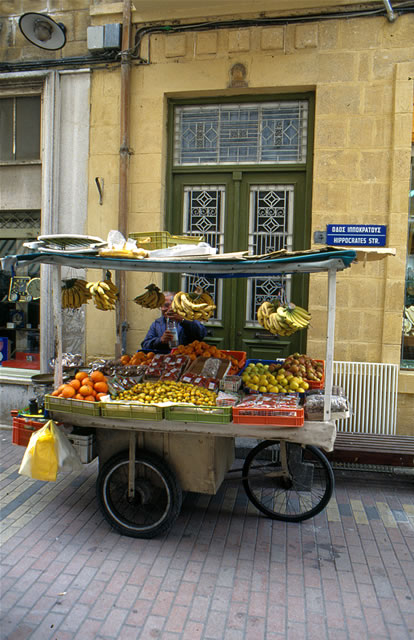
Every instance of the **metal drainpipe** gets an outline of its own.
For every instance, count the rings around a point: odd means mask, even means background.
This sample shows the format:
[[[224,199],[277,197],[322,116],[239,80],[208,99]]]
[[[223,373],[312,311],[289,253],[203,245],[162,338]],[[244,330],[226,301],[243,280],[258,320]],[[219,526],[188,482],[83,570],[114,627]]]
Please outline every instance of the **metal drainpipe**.
[[[383,0],[383,3],[385,7],[387,14],[388,19],[390,22],[394,22],[395,21],[397,17],[393,10],[391,3],[389,0]]]
[[[120,151],[119,174],[119,196],[118,229],[127,239],[128,195],[128,174],[130,150],[129,146],[130,136],[129,122],[130,104],[130,76],[131,66],[130,51],[131,29],[131,0],[124,0],[123,7],[122,49],[121,60],[121,81],[120,104]],[[119,290],[119,302],[116,309],[116,332],[115,357],[119,358],[122,354],[124,340],[123,336],[127,328],[126,273],[122,271],[116,271],[115,280]]]

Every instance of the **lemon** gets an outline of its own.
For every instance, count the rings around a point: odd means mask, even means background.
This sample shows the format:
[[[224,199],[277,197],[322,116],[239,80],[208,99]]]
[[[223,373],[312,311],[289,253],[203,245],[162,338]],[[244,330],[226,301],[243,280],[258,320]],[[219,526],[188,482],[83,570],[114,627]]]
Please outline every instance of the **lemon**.
[[[254,390],[258,390],[258,386],[255,384],[251,384],[250,387],[250,389]]]
[[[295,381],[291,381],[289,385],[289,387],[291,390],[295,390],[299,389],[299,384]]]

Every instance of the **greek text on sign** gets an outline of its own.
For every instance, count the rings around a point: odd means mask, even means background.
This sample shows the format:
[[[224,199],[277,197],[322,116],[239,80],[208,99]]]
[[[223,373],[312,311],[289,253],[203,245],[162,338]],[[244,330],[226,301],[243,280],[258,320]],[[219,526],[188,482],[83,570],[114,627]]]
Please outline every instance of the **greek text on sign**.
[[[331,245],[340,245],[382,247],[386,245],[386,225],[345,224],[327,224],[326,244]]]

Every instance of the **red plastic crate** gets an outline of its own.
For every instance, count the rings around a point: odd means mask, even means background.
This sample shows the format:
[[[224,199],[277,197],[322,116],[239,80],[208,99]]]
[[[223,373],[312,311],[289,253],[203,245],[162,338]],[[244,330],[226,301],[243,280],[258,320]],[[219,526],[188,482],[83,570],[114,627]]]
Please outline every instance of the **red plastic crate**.
[[[236,373],[239,373],[241,369],[245,366],[246,362],[247,353],[243,351],[238,351],[226,350],[220,349],[221,353],[227,355],[232,358],[234,358],[238,360],[239,367],[239,371]],[[233,365],[230,370],[230,372],[233,368]]]
[[[309,380],[305,378],[304,379],[309,385],[310,390],[311,389],[323,389],[325,386],[325,361],[323,360],[319,360],[315,359],[315,362],[323,364],[323,373],[322,377],[320,381],[315,381]]]
[[[233,422],[239,424],[262,425],[271,425],[277,427],[302,427],[304,424],[304,409],[300,407],[283,406],[276,408],[246,407],[244,408],[235,406],[233,409]]]
[[[42,422],[29,419],[23,417],[13,416],[12,443],[18,445],[27,447],[31,436],[33,432],[38,430],[46,424],[47,420]]]

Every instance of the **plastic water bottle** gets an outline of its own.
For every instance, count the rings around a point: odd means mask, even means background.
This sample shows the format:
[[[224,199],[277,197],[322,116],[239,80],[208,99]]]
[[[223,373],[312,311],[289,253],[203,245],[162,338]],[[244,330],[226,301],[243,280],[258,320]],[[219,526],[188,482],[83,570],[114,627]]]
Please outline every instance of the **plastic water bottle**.
[[[178,333],[176,321],[172,320],[174,319],[167,318],[167,330],[171,332],[172,333],[172,337],[169,343],[170,348],[173,348],[178,346]]]

